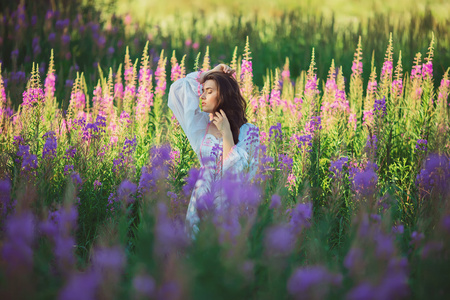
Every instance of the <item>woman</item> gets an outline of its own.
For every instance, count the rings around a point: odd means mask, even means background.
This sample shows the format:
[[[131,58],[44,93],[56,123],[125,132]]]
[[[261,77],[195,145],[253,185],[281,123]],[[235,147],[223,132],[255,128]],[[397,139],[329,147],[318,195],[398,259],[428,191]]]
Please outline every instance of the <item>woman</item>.
[[[215,188],[215,183],[226,174],[231,174],[235,176],[241,176],[240,179],[251,180],[256,173],[258,164],[259,132],[257,127],[248,123],[245,116],[246,104],[245,100],[242,96],[237,82],[233,77],[234,70],[223,63],[208,72],[193,72],[173,83],[170,88],[168,104],[185,133],[201,164],[201,170],[199,178],[196,183],[189,204],[186,220],[190,228],[197,232],[198,230],[197,224],[199,220],[197,207],[209,207],[206,202],[213,202],[215,208],[219,208],[225,204],[225,200]],[[198,99],[199,91],[201,91],[200,99],[202,107],[200,110]]]

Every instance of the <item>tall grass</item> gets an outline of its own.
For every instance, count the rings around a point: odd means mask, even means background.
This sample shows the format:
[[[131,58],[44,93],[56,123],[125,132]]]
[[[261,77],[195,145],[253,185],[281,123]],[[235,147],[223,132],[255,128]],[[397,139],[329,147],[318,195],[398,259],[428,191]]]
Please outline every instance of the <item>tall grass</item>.
[[[297,76],[308,66],[312,48],[321,49],[316,56],[319,80],[325,81],[330,62],[333,58],[337,66],[348,66],[343,68],[344,77],[350,79],[354,47],[362,35],[362,47],[374,52],[374,65],[381,65],[384,58],[381,54],[387,46],[386,39],[393,33],[393,49],[401,49],[405,71],[410,73],[415,51],[426,52],[432,34],[436,36],[434,76],[442,77],[450,61],[447,49],[449,44],[449,19],[436,19],[430,11],[415,15],[408,19],[394,18],[387,14],[382,14],[369,18],[363,23],[343,25],[337,24],[334,17],[304,14],[300,11],[286,11],[278,17],[270,19],[240,15],[231,15],[227,22],[212,21],[201,11],[193,17],[179,18],[163,27],[156,23],[138,24],[129,15],[119,16],[110,13],[112,17],[105,19],[92,6],[86,6],[72,2],[57,1],[54,8],[40,1],[17,7],[11,4],[2,13],[0,51],[3,68],[3,76],[8,85],[14,107],[20,104],[20,94],[26,82],[24,71],[31,69],[32,61],[39,63],[41,75],[45,74],[50,50],[55,49],[56,75],[65,80],[57,80],[56,91],[58,102],[68,104],[70,88],[78,72],[85,72],[88,91],[92,92],[100,76],[99,68],[105,72],[111,66],[115,71],[121,64],[127,45],[133,61],[140,56],[145,44],[149,41],[150,65],[155,68],[162,48],[167,53],[186,53],[186,65],[192,67],[198,54],[205,55],[207,45],[217,50],[211,53],[212,62],[231,61],[235,45],[242,52],[247,35],[252,43],[253,58],[261,63],[254,66],[255,84],[262,86],[269,70],[282,67],[287,57],[290,61],[290,71]],[[362,57],[364,65],[370,65],[373,53],[367,53]],[[364,79],[369,77],[370,68],[363,68]],[[103,5],[106,14],[108,7]]]

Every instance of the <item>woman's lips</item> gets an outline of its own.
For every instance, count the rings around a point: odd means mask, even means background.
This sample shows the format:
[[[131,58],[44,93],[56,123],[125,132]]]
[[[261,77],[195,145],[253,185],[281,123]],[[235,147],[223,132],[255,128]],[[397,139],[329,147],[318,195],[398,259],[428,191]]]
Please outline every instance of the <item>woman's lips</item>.
[[[205,102],[202,102],[202,106],[205,106]]]

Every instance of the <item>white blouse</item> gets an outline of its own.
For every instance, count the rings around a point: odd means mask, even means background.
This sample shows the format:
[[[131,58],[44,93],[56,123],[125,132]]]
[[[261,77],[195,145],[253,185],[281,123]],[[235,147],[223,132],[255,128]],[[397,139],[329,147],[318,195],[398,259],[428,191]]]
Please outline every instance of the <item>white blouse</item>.
[[[211,184],[221,178],[224,174],[229,173],[239,176],[246,174],[245,179],[250,180],[254,178],[258,168],[259,140],[259,129],[254,125],[247,123],[241,126],[237,145],[232,147],[227,157],[222,158],[223,146],[222,138],[218,138],[208,132],[210,124],[208,113],[201,111],[199,104],[199,95],[201,90],[201,86],[197,80],[200,74],[199,72],[194,72],[189,74],[184,78],[179,79],[171,85],[168,100],[168,105],[174,114],[185,133],[193,149],[199,158],[201,166],[201,170],[200,177],[197,182],[192,195],[187,214],[187,220],[194,226],[198,221],[196,206],[197,200],[210,190]],[[216,206],[221,204],[216,203]]]

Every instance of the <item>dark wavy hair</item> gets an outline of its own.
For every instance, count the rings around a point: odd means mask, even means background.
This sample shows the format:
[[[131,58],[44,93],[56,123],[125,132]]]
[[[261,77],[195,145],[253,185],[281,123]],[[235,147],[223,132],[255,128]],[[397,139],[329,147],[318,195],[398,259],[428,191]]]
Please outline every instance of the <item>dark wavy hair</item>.
[[[235,78],[222,72],[212,72],[206,76],[204,81],[209,80],[214,80],[218,89],[218,103],[214,109],[214,114],[222,109],[225,113],[229,121],[234,143],[237,144],[239,140],[239,129],[243,124],[247,123],[246,112],[247,104],[240,91],[239,85]]]

